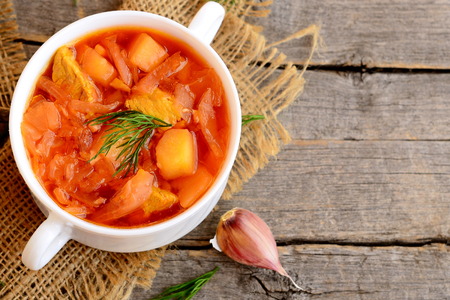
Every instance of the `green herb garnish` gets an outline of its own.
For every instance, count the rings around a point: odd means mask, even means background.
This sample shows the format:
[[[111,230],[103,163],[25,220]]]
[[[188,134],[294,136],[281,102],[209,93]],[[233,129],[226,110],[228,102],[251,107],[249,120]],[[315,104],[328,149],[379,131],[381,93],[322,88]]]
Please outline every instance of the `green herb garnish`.
[[[212,0],[219,3],[220,4],[224,5],[228,4],[233,5],[235,4],[235,0]]]
[[[263,115],[243,115],[242,118],[242,125],[247,125],[248,123],[258,120],[266,119],[265,118]]]
[[[0,290],[4,288],[6,285],[6,283],[2,281],[0,281]]]
[[[92,125],[107,125],[106,133],[103,145],[97,153],[92,157],[90,161],[96,158],[101,154],[107,154],[113,146],[121,150],[115,159],[123,158],[114,176],[125,169],[125,177],[130,171],[135,172],[137,171],[139,153],[142,148],[154,134],[154,129],[162,127],[170,127],[172,125],[158,118],[144,114],[140,112],[131,110],[108,113],[88,121],[87,124]]]
[[[213,270],[206,273],[196,278],[181,284],[173,286],[168,288],[163,292],[151,300],[166,300],[170,299],[183,300],[187,300],[192,299],[195,294],[203,287],[219,269],[219,267],[215,267]]]

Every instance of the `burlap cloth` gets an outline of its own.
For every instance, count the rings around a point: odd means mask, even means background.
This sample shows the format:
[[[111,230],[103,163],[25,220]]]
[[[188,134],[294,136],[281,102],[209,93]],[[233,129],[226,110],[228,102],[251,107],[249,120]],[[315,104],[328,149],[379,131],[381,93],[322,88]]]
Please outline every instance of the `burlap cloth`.
[[[19,175],[13,159],[9,140],[0,149],[0,239],[1,243],[0,266],[0,299],[127,299],[135,286],[150,287],[164,255],[165,248],[140,253],[128,254],[112,253],[90,248],[71,240],[47,266],[39,271],[32,271],[23,266],[20,259],[21,253],[26,243],[44,217],[32,200],[30,193]],[[276,155],[283,144],[289,141],[289,135],[277,119],[278,113],[291,103],[302,91],[304,83],[303,75],[304,69],[298,70],[273,45],[267,45],[259,29],[243,21],[247,17],[264,17],[268,15],[271,1],[256,2],[241,0],[220,0],[228,12],[221,29],[212,45],[227,64],[236,82],[240,96],[243,114],[263,114],[266,118],[243,128],[241,146],[224,196],[225,200],[239,190],[243,184],[268,162],[269,157]],[[26,61],[22,45],[16,41],[18,35],[13,8],[9,0],[0,0],[0,110],[8,111],[15,83]],[[192,0],[125,0],[120,9],[142,10],[166,16],[186,26],[204,1]],[[317,44],[318,28],[313,25],[288,38],[301,38],[308,35],[312,37],[310,56],[305,58],[306,67]]]

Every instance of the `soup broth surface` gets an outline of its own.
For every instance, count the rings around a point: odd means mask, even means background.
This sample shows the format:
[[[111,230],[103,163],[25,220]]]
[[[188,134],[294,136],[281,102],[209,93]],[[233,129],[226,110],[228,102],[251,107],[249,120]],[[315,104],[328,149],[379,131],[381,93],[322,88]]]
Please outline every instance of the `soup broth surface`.
[[[222,84],[217,74],[195,51],[181,41],[160,32],[139,28],[115,28],[86,36],[72,44],[63,46],[58,49],[48,67],[38,79],[35,90],[24,115],[21,129],[30,162],[38,180],[57,204],[68,212],[78,217],[101,225],[117,227],[138,227],[161,222],[178,214],[192,206],[211,186],[223,164],[228,147],[230,132],[230,119]]]

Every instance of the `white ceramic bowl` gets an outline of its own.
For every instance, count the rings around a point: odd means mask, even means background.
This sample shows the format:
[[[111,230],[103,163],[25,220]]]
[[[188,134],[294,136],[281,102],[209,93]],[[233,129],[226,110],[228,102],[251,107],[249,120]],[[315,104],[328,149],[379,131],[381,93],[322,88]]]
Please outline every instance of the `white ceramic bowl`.
[[[226,66],[219,56],[209,45],[221,24],[224,14],[223,8],[215,2],[209,2],[202,7],[187,28],[169,19],[149,13],[132,11],[115,11],[96,14],[77,21],[60,30],[38,49],[25,68],[16,86],[10,110],[10,133],[12,148],[17,165],[21,174],[32,193],[38,206],[47,218],[39,227],[28,242],[22,254],[22,261],[29,268],[35,270],[40,269],[49,262],[68,240],[72,239],[89,246],[104,250],[118,252],[138,252],[157,248],[175,241],[188,233],[201,223],[214,207],[222,195],[238,149],[241,127],[241,111],[236,87]],[[152,28],[166,33],[188,44],[212,66],[222,81],[231,116],[231,138],[224,165],[214,183],[201,199],[184,212],[162,223],[134,229],[119,229],[101,226],[85,221],[70,214],[63,210],[50,198],[33,173],[27,156],[21,131],[21,125],[24,112],[35,87],[36,80],[46,68],[55,51],[62,45],[72,43],[92,32],[119,26],[136,26]]]

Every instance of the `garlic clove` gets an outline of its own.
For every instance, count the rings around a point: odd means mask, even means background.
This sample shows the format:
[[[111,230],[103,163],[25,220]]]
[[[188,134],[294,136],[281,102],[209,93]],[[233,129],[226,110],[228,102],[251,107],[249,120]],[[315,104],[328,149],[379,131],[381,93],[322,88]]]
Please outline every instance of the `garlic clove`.
[[[222,250],[219,246],[217,240],[217,236],[215,235],[213,239],[210,240],[211,245],[212,243],[213,249],[214,247],[217,251],[222,252]]]
[[[273,270],[284,276],[288,277],[297,289],[304,290],[295,283],[282,266],[280,262],[277,246],[271,230],[268,226],[259,216],[248,210],[240,208],[234,208],[223,215],[220,219],[216,232],[216,236],[211,241],[214,248],[225,253],[229,257],[237,262],[248,265]]]

